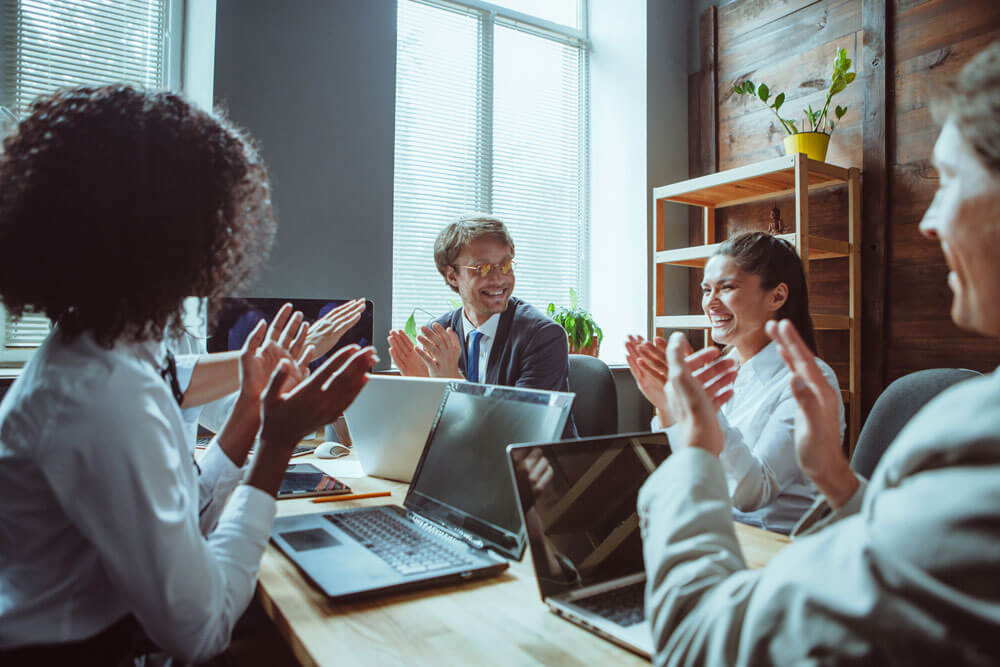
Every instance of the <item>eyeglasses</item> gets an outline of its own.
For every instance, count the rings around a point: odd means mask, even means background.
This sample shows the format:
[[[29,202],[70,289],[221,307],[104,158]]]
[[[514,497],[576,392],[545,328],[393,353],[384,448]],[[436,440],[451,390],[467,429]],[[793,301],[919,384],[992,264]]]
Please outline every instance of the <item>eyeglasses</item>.
[[[497,264],[463,265],[457,265],[458,268],[466,268],[480,274],[481,277],[486,277],[494,270],[498,270],[501,274],[505,275],[513,273],[516,263],[512,258],[507,261]]]

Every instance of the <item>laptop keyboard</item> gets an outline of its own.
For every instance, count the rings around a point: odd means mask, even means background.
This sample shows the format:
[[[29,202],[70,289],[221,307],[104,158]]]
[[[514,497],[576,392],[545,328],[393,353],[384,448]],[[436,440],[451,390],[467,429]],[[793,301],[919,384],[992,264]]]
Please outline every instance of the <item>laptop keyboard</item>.
[[[453,551],[443,544],[425,535],[419,530],[380,510],[374,509],[370,511],[355,512],[323,516],[378,556],[402,575],[413,575],[435,570],[474,564],[471,560]]]
[[[643,621],[645,617],[644,610],[644,594],[645,582],[638,582],[628,586],[574,601],[575,605],[609,620],[621,626],[626,627],[634,625]]]

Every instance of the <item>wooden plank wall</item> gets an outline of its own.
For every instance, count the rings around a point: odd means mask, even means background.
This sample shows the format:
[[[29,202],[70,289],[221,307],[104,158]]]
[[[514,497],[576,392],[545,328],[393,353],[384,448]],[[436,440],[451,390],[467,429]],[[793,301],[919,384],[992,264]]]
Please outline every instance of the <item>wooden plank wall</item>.
[[[690,105],[692,175],[735,167],[782,154],[783,131],[764,105],[731,92],[733,83],[749,78],[786,93],[785,117],[809,103],[817,109],[823,102],[836,49],[846,48],[860,77],[834,100],[850,110],[833,135],[827,161],[843,166],[867,167],[872,173],[868,180],[880,193],[867,193],[864,225],[866,285],[865,303],[864,358],[864,411],[887,383],[901,375],[924,368],[955,366],[990,371],[1000,363],[1000,343],[960,331],[949,321],[951,295],[946,283],[947,269],[939,248],[919,235],[918,224],[936,188],[936,175],[928,160],[938,130],[927,107],[940,82],[951,78],[972,55],[1000,36],[1000,3],[995,0],[739,0],[716,9],[713,57],[702,56],[702,71],[690,77],[689,90],[702,92]],[[810,296],[814,312],[847,312],[847,260],[814,262]],[[750,229],[766,230],[771,207],[778,206],[789,227],[795,220],[790,197],[717,211],[717,239]],[[817,234],[846,240],[847,199],[844,187],[814,194],[810,203],[811,225]],[[827,332],[819,336],[820,351],[846,383],[847,333]],[[716,108],[705,105],[705,80],[716,78]],[[692,275],[691,312],[700,311],[699,275]],[[702,146],[706,136],[715,142],[717,165],[705,164],[713,149]],[[715,138],[701,120],[706,119],[718,128]],[[701,235],[692,219],[692,242]],[[881,178],[871,162],[882,163]],[[881,221],[871,214],[885,208]],[[866,94],[873,107],[865,114]],[[715,65],[713,78],[705,64]]]

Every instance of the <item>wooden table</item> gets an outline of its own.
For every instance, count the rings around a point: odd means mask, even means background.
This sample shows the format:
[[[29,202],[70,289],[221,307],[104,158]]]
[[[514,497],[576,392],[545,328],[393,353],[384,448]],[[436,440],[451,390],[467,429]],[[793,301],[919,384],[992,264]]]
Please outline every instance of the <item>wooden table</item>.
[[[648,664],[645,660],[550,613],[539,597],[529,550],[522,562],[511,562],[509,570],[495,578],[348,603],[333,603],[304,579],[298,569],[272,544],[268,545],[262,561],[257,592],[258,600],[302,665],[413,665],[458,663],[484,665],[537,664]],[[348,480],[355,492],[391,490],[391,497],[317,504],[306,499],[278,501],[278,516],[367,505],[402,504],[407,486],[374,478]],[[749,567],[760,568],[789,540],[784,536],[737,524],[737,534]]]

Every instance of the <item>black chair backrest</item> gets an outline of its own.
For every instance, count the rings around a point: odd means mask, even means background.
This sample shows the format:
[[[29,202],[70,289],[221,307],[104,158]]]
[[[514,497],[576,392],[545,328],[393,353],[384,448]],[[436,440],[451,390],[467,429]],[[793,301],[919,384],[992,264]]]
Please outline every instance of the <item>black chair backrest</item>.
[[[577,394],[572,413],[580,437],[618,434],[618,417],[617,394],[614,379],[607,365],[598,358],[583,355],[569,354],[569,390]]]
[[[946,389],[959,382],[982,374],[972,370],[952,368],[942,368],[918,371],[901,377],[890,384],[877,399],[860,433],[851,461],[852,470],[869,479],[882,455],[906,424],[932,399]]]

